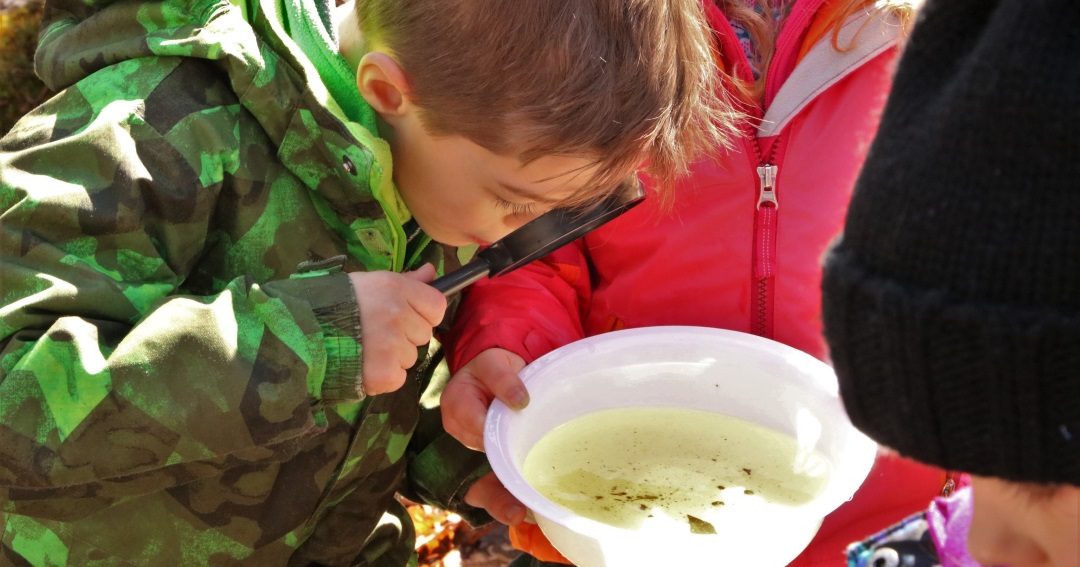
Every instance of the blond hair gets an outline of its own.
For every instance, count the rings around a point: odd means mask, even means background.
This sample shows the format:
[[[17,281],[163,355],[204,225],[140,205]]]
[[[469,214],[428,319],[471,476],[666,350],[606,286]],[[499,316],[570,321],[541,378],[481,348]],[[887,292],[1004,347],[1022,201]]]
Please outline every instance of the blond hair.
[[[357,0],[358,17],[369,48],[384,49],[397,59],[410,79],[410,96],[421,109],[424,126],[433,133],[461,135],[496,153],[519,156],[527,162],[545,155],[595,156],[597,172],[567,204],[581,204],[608,193],[642,165],[661,187],[670,187],[675,176],[687,172],[692,161],[704,153],[727,144],[737,132],[736,122],[742,117],[720,85],[716,49],[699,0],[439,0]]]
[[[752,57],[754,66],[761,71],[758,79],[752,83],[740,79],[733,73],[729,73],[729,80],[735,87],[743,98],[751,100],[761,100],[764,92],[765,75],[772,58],[778,33],[772,3],[768,0],[754,0],[753,5],[745,0],[715,0],[716,4],[727,17],[740,23],[750,36],[754,50]],[[839,51],[851,49],[852,45],[840,46],[839,41],[839,32],[842,25],[850,16],[861,10],[890,13],[898,15],[906,33],[912,22],[920,0],[831,0],[844,5],[836,12],[837,16],[830,24],[833,47]]]

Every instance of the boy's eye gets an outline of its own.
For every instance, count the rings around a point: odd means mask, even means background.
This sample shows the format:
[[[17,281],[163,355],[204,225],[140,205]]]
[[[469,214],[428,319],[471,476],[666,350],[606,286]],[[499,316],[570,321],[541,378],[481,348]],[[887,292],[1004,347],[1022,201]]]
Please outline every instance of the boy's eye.
[[[534,207],[533,203],[520,204],[511,202],[496,196],[495,200],[497,207],[508,211],[514,215],[531,215],[534,211]]]

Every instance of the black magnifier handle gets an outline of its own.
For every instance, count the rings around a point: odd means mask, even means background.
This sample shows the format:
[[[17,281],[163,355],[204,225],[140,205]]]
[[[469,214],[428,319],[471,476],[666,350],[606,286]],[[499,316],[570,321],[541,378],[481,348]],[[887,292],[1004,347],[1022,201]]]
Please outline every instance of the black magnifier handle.
[[[514,262],[514,258],[507,245],[508,240],[521,229],[519,229],[488,247],[478,252],[474,258],[463,266],[436,279],[430,284],[447,296],[454,294],[482,278],[509,268]],[[535,223],[541,219],[550,218],[551,211],[524,226]]]
[[[490,273],[490,265],[488,261],[482,257],[478,256],[460,268],[441,277],[433,281],[431,285],[440,291],[446,296],[452,295],[486,276]]]
[[[478,253],[474,259],[461,268],[433,281],[431,285],[448,296],[484,277],[504,274],[541,257],[595,229],[628,210],[643,200],[645,192],[636,177],[617,191],[593,207],[584,211],[569,209],[554,209],[530,221]]]

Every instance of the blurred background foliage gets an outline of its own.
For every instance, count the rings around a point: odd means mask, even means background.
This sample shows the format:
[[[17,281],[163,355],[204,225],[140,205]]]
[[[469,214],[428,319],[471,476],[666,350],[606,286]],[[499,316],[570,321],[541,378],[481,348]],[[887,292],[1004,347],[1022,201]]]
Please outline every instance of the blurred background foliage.
[[[42,102],[52,94],[33,73],[33,58],[43,6],[42,0],[0,0],[0,136],[7,133],[18,118]]]

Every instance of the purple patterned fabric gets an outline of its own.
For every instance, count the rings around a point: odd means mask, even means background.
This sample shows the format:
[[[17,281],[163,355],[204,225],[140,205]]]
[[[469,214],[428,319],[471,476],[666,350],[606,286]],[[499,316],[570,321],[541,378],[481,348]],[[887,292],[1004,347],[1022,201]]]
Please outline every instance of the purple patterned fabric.
[[[981,567],[968,553],[966,544],[973,511],[971,491],[965,480],[961,480],[961,488],[956,489],[951,495],[935,498],[924,512],[917,513],[860,542],[850,545],[847,550],[848,567]]]
[[[969,555],[966,544],[973,512],[973,504],[971,486],[964,486],[947,497],[938,497],[932,503],[926,514],[929,525],[929,531],[943,567],[980,567],[978,563]]]

